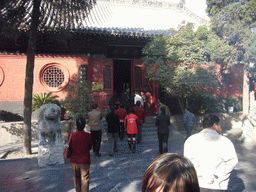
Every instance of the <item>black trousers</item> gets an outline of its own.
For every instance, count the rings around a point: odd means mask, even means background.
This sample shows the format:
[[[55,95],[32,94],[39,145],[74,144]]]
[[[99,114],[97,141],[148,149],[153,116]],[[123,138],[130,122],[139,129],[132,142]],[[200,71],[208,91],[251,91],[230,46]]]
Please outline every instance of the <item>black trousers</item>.
[[[142,130],[143,124],[139,124],[138,127],[138,133],[137,137],[138,135],[137,139],[138,145],[141,141],[142,137]]]
[[[164,153],[167,152],[168,152],[168,141],[169,133],[158,133],[159,147],[159,151],[162,155],[163,151]]]
[[[98,153],[99,153],[101,144],[102,132],[102,130],[99,130],[95,131],[91,131],[92,138],[92,142],[93,152]]]
[[[124,136],[124,122],[121,122],[120,125],[119,134],[119,138],[122,140]]]

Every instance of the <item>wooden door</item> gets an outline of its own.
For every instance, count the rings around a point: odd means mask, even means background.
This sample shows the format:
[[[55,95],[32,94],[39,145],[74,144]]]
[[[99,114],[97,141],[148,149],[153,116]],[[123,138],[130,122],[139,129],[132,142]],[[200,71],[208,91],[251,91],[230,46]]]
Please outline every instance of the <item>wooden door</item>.
[[[143,92],[146,96],[146,101],[145,110],[147,115],[153,115],[156,113],[157,109],[157,108],[158,88],[157,83],[146,79],[146,71],[145,66],[144,66],[142,61],[141,61],[135,60],[137,61],[133,61],[131,67],[132,67],[131,80],[131,87],[132,93],[136,92],[136,91],[140,93]]]
[[[134,61],[136,60],[132,61],[131,68],[131,92],[133,93],[137,91],[138,92],[144,91],[143,90],[144,73],[144,66],[142,65],[142,61],[136,61],[138,60]]]

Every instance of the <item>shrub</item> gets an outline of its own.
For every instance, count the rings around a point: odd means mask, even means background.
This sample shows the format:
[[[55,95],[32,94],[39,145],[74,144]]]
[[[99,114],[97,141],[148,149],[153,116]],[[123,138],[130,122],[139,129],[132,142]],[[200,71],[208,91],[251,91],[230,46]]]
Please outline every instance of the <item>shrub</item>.
[[[6,122],[19,121],[23,121],[23,117],[17,114],[16,114],[2,110],[0,110],[0,120]]]
[[[67,93],[67,95],[65,99],[62,103],[67,110],[68,110],[67,113],[71,115],[71,118],[75,119],[80,115],[84,116],[85,118],[88,116],[88,112],[89,108],[94,101],[92,91],[91,91],[87,82],[88,81],[80,81],[75,79],[77,78],[73,78],[76,80],[71,80],[70,84],[65,88],[65,90]]]
[[[33,94],[32,99],[32,111],[34,111],[38,109],[43,105],[46,104],[51,103],[58,104],[56,105],[60,106],[60,102],[55,98],[58,98],[58,96],[52,96],[52,95],[51,91],[50,93],[41,93]]]
[[[195,95],[191,96],[188,101],[190,108],[191,106],[191,111],[195,113],[199,111],[200,109],[204,109],[207,112],[214,112],[219,111],[219,104],[220,106],[218,99],[212,95],[207,93],[203,93],[205,94]]]
[[[234,96],[229,96],[224,99],[226,100],[224,100],[227,106],[233,106],[238,103],[238,98]]]

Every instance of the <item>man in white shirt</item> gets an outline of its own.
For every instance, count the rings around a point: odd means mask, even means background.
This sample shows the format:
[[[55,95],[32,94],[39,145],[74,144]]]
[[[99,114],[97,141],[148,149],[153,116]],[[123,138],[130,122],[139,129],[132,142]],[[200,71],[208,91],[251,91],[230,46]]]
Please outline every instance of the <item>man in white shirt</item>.
[[[220,126],[220,121],[219,117],[215,115],[209,114],[204,117],[203,122],[203,127],[204,129],[200,132],[189,137],[186,141],[184,145],[184,156],[191,160],[196,170],[198,177],[201,192],[208,192],[227,191],[229,179],[231,172],[234,168],[238,162],[238,160],[234,146],[232,142],[227,138],[222,135],[222,130]]]
[[[134,103],[136,106],[136,102],[139,101],[140,101],[141,105],[141,107],[144,106],[143,98],[140,96],[138,92],[135,92]]]

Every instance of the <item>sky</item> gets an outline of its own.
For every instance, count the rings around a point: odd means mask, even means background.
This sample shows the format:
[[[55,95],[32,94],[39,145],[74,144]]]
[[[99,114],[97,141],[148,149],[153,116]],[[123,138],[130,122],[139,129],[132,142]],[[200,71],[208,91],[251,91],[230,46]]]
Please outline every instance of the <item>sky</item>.
[[[191,10],[192,12],[203,18],[207,20],[209,20],[209,18],[206,13],[205,10],[207,6],[206,5],[206,0],[185,0],[185,4],[187,8]],[[181,1],[179,0],[160,0],[158,1],[163,1],[177,3]]]
[[[209,18],[206,13],[205,11],[207,6],[206,5],[206,0],[186,0],[186,7],[188,8],[194,13],[203,18],[207,20],[209,20]]]

